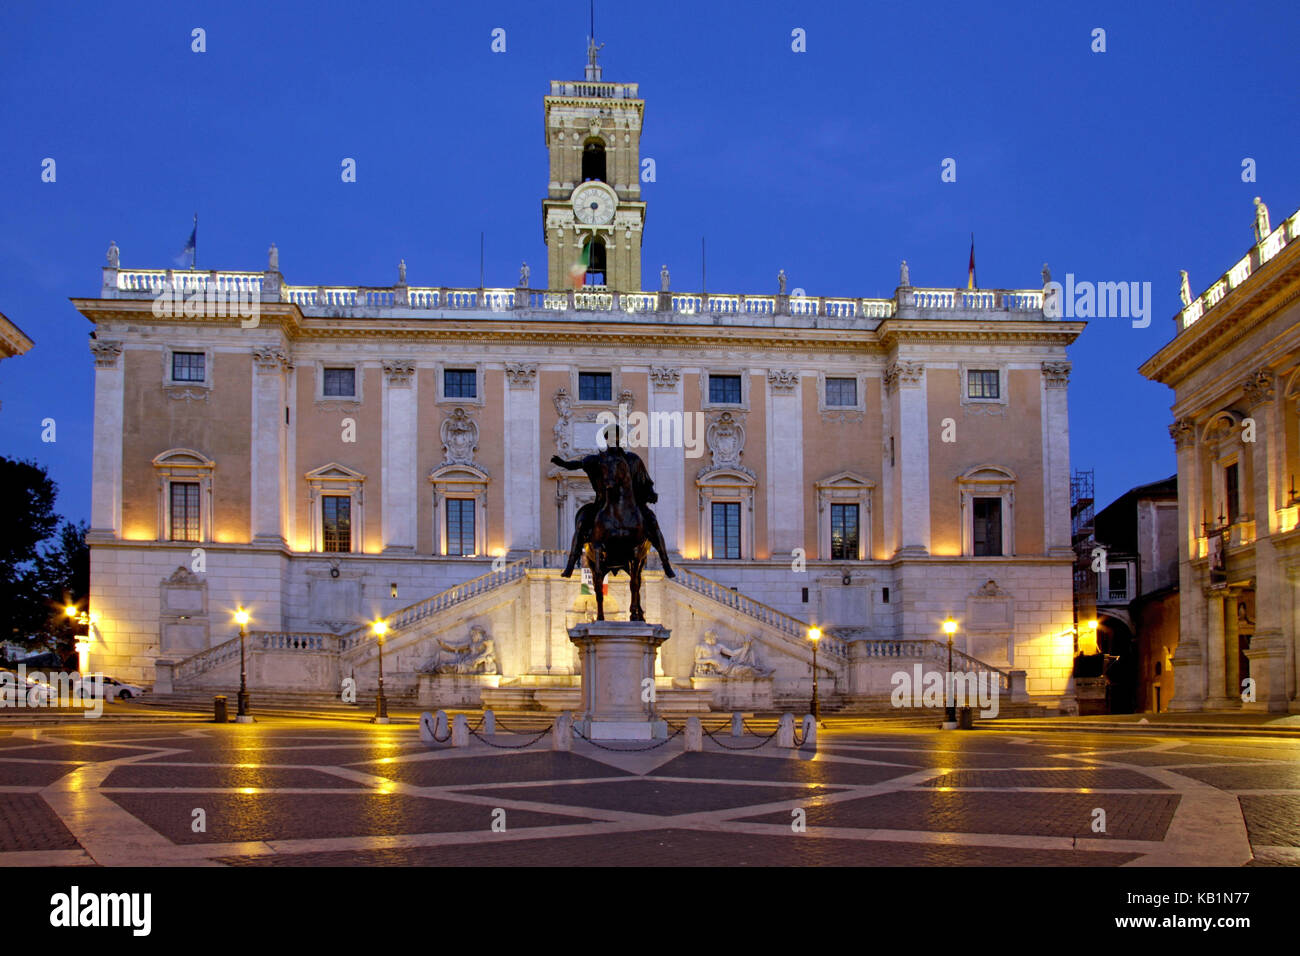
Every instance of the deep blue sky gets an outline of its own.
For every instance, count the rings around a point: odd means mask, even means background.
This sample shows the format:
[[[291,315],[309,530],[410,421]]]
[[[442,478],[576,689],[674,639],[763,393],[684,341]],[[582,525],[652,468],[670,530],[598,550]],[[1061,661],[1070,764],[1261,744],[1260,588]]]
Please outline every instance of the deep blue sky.
[[[1038,287],[1044,259],[1058,277],[1155,283],[1152,327],[1135,331],[1126,320],[1094,320],[1071,353],[1072,466],[1096,468],[1099,504],[1176,469],[1167,429],[1172,392],[1140,378],[1135,368],[1172,337],[1179,267],[1199,293],[1249,248],[1253,195],[1263,195],[1276,223],[1300,205],[1295,0],[1236,3],[1155,0],[1078,4],[998,3],[600,2],[596,12],[607,80],[639,82],[647,104],[642,153],[657,160],[657,182],[642,186],[649,208],[643,256],[648,287],[667,261],[677,289],[698,288],[700,235],[708,236],[710,290],[770,293],[779,267],[811,295],[890,296],[906,256],[914,285],[964,286],[970,232],[974,231],[982,287]],[[513,284],[521,258],[545,275],[540,205],[547,181],[541,102],[549,80],[581,78],[587,29],[586,1],[244,4],[171,3],[9,2],[0,9],[0,308],[38,343],[28,355],[0,363],[0,453],[45,462],[60,485],[60,511],[88,519],[93,364],[85,343],[90,327],[67,298],[96,295],[108,241],[118,241],[124,267],[171,267],[198,212],[200,268],[261,269],[272,240],[291,284],[391,284],[405,256],[411,285],[478,285],[479,231],[486,231],[488,285]],[[358,160],[358,183],[340,182],[342,157]],[[940,183],[942,158],[957,158],[957,183]],[[191,28],[207,29],[207,53],[191,53]],[[489,52],[492,28],[507,30],[507,53]],[[1257,160],[1258,183],[1240,182],[1242,158]],[[57,183],[40,182],[42,158],[57,159]],[[1107,53],[1090,52],[1092,28],[1107,30]],[[57,443],[39,441],[44,417],[57,419]],[[807,53],[790,51],[793,28],[807,31]]]

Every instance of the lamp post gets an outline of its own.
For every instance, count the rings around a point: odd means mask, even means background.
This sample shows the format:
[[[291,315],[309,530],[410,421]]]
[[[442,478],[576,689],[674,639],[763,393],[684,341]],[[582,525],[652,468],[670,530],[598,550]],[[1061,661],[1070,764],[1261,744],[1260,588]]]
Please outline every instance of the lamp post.
[[[378,691],[376,701],[376,710],[371,722],[377,724],[385,724],[389,723],[386,700],[384,692],[383,661],[383,648],[387,627],[386,621],[380,619],[373,622],[372,627],[378,646]]]
[[[947,680],[945,690],[946,703],[945,724],[945,729],[954,729],[957,723],[955,699],[955,689],[953,685],[952,663],[953,641],[957,626],[957,622],[950,617],[942,623],[942,628],[947,638],[948,659],[947,672]]]
[[[822,635],[822,630],[816,626],[809,629],[809,638],[812,643],[812,677],[813,681],[812,686],[811,714],[815,721],[820,725],[818,691],[817,654],[818,643]]]
[[[239,624],[240,648],[240,687],[237,698],[237,723],[252,723],[253,719],[250,710],[250,703],[246,680],[246,627],[250,619],[249,613],[242,607],[238,607],[234,620]]]

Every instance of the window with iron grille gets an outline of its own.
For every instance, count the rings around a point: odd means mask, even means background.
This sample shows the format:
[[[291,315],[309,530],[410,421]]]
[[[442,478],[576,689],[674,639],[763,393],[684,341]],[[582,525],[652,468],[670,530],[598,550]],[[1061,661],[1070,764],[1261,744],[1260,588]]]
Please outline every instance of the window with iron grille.
[[[1113,567],[1108,569],[1108,584],[1109,598],[1121,600],[1127,598],[1128,582],[1127,567]]]
[[[1227,510],[1226,516],[1228,524],[1235,524],[1239,517],[1239,466],[1235,462],[1224,468],[1226,506]]]
[[[737,404],[742,403],[742,388],[741,375],[709,375],[709,402],[714,403]]]
[[[612,374],[599,372],[579,372],[579,401],[612,401]]]
[[[825,404],[829,407],[853,407],[857,405],[857,399],[856,390],[857,382],[855,378],[828,378],[825,382]]]
[[[355,368],[330,368],[323,368],[323,394],[327,396],[350,397],[355,397]]]
[[[178,541],[200,541],[200,484],[196,482],[180,482],[172,481],[170,485],[170,539]]]
[[[736,559],[741,558],[740,525],[740,503],[712,503],[712,526],[713,558]]]
[[[999,556],[1003,555],[1002,544],[1002,498],[973,498],[973,554],[977,556]]]
[[[1000,399],[1000,382],[998,370],[973,370],[967,370],[968,384],[968,399]]]
[[[475,369],[445,369],[444,374],[444,386],[443,393],[445,398],[476,398],[477,375]]]
[[[471,499],[446,499],[447,523],[447,554],[452,555],[472,556],[475,552],[475,501]]]
[[[322,497],[323,551],[328,552],[351,552],[351,496],[327,495]]]
[[[831,559],[857,560],[859,555],[859,504],[831,504]]]
[[[173,352],[171,377],[173,381],[182,382],[205,382],[205,352]]]

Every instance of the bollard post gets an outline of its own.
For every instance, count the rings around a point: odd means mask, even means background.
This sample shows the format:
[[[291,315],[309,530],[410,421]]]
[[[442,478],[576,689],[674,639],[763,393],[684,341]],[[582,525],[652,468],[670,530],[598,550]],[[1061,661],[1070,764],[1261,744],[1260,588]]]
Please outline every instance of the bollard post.
[[[457,747],[461,748],[469,746],[469,739],[470,737],[468,723],[466,715],[461,712],[453,716],[451,742],[453,747]]]
[[[731,721],[730,733],[732,737],[739,737],[743,736],[743,714],[740,712],[732,712]]]
[[[433,714],[427,712],[421,715],[420,723],[421,731],[421,739],[426,745],[431,746],[446,743],[448,735],[448,727],[446,713],[440,710]]]
[[[700,719],[696,716],[691,716],[687,719],[685,731],[685,752],[698,752],[703,750],[703,734]]]
[[[789,748],[794,748],[794,716],[790,713],[784,713],[780,719],[778,730],[777,741],[778,747]]]
[[[552,750],[557,751],[571,751],[573,742],[572,727],[572,718],[570,713],[566,711],[560,713],[556,719],[552,732]]]
[[[811,714],[803,716],[802,723],[803,744],[801,749],[807,749],[816,750],[817,738],[817,721]]]
[[[484,710],[483,723],[483,736],[495,736],[495,715],[493,709],[489,708]]]

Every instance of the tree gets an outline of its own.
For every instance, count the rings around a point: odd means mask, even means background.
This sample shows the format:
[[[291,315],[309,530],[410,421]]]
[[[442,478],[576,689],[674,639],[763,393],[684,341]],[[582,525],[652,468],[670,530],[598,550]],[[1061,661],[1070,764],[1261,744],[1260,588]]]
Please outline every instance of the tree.
[[[41,556],[38,546],[52,536],[60,521],[53,509],[57,488],[45,469],[33,462],[13,460],[0,455],[0,491],[7,506],[0,510],[0,638],[22,640],[46,630],[51,611],[41,582],[39,564]]]
[[[81,612],[86,612],[89,593],[89,548],[86,542],[87,525],[83,522],[75,523],[65,521],[58,530],[57,545],[44,547],[36,561],[37,582],[48,612],[45,621],[44,634],[55,641],[64,657],[71,656],[76,636],[85,633],[86,625],[78,625],[63,612],[66,605],[75,604]]]

